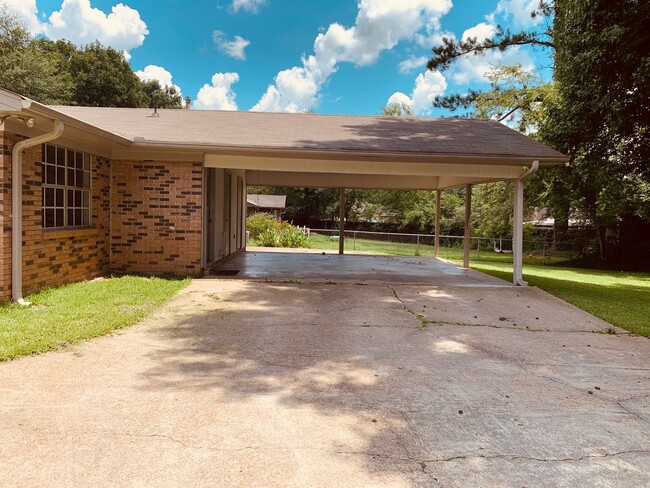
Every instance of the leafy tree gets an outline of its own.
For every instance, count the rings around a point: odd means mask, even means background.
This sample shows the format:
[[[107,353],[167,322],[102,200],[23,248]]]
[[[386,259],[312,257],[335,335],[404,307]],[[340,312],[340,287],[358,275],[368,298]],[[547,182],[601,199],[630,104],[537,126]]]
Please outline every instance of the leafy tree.
[[[48,104],[57,104],[68,103],[72,97],[73,83],[72,78],[66,67],[64,59],[57,55],[51,55],[46,51],[42,49],[42,43],[33,41],[30,34],[25,25],[14,14],[9,12],[3,4],[0,8],[0,86],[11,91]]]
[[[71,69],[75,76],[75,86],[74,99],[77,104],[84,106],[111,107],[144,107],[148,104],[141,80],[137,77],[121,53],[109,47],[103,47],[98,41],[83,47],[75,52],[71,60]]]
[[[393,102],[388,104],[381,108],[382,114],[386,116],[409,117],[414,115],[412,108],[409,104],[401,102]]]
[[[142,82],[136,75],[120,53],[109,47],[104,47],[98,42],[79,48],[70,42],[63,40],[54,41],[44,38],[33,39],[26,27],[6,6],[0,5],[0,86],[45,104],[136,107],[181,108],[180,97],[173,87],[161,87],[158,82]]]
[[[547,129],[552,136],[559,133],[556,143],[572,157],[575,190],[581,207],[598,231],[601,258],[619,259],[624,254],[632,255],[639,239],[621,239],[620,234],[632,234],[632,228],[646,230],[638,236],[647,242],[650,237],[650,215],[648,211],[650,170],[650,32],[647,27],[650,23],[650,3],[636,0],[625,0],[613,5],[602,0],[562,0],[556,2],[555,32],[556,42],[556,77],[560,97],[566,101],[562,109],[553,114],[553,127]]]
[[[161,87],[160,83],[156,80],[143,82],[143,88],[147,101],[147,106],[153,108],[159,108],[172,109],[181,108],[181,96],[173,86],[169,86]]]
[[[521,65],[493,67],[487,75],[491,85],[489,90],[483,92],[473,91],[466,95],[454,95],[436,98],[435,105],[452,110],[462,109],[471,109],[470,117],[490,119],[506,122],[520,131],[545,142],[545,132],[548,116],[548,108],[557,102],[557,90],[554,82],[545,82],[537,74],[522,69]],[[507,236],[511,234],[512,219],[513,191],[512,184],[505,182],[495,182],[476,186],[474,190],[474,233],[483,236]],[[570,180],[566,165],[538,173],[526,183],[528,189],[525,193],[527,206],[548,207],[556,220],[558,237],[564,236],[568,228],[568,217],[571,207],[571,199],[567,184]]]
[[[509,89],[495,90],[494,84],[489,94],[473,91],[464,96],[454,95],[436,100],[438,106],[448,108],[474,107],[474,114],[499,118],[512,110],[519,113],[518,128],[524,131],[532,124],[536,129],[534,136],[569,155],[572,164],[549,171],[544,179],[535,179],[548,205],[555,209],[556,227],[560,234],[566,230],[570,208],[575,205],[598,230],[601,258],[619,259],[621,255],[633,255],[630,244],[650,239],[650,216],[648,212],[650,168],[649,122],[650,118],[650,62],[649,58],[650,34],[646,26],[650,23],[650,3],[636,0],[626,0],[615,4],[601,0],[558,0],[552,4],[542,2],[532,15],[544,15],[547,19],[545,30],[515,33],[500,29],[494,39],[457,41],[444,40],[441,46],[434,48],[434,56],[429,63],[430,68],[446,69],[453,60],[465,55],[482,54],[490,50],[525,44],[552,49],[555,61],[555,83],[536,86],[520,83]],[[622,238],[633,233],[631,228],[637,229],[635,238]],[[486,103],[495,110],[483,110]],[[502,75],[510,68],[502,68]]]
[[[255,194],[274,194],[287,196],[286,209],[284,215],[285,220],[298,225],[306,225],[312,227],[325,226],[328,221],[332,226],[339,218],[340,193],[338,188],[280,187],[253,187],[248,187],[248,193]],[[352,222],[355,218],[355,212],[357,201],[363,190],[346,189],[346,220]]]
[[[462,39],[457,41],[443,36],[441,45],[433,48],[434,57],[428,61],[427,66],[429,70],[446,70],[454,60],[467,55],[476,55],[480,56],[491,50],[504,51],[510,47],[527,45],[539,47],[545,49],[555,47],[554,39],[555,33],[552,22],[553,8],[552,2],[541,0],[538,5],[531,13],[532,17],[543,16],[546,20],[544,27],[540,30],[523,31],[514,33],[497,25],[495,37],[481,40],[477,38]]]

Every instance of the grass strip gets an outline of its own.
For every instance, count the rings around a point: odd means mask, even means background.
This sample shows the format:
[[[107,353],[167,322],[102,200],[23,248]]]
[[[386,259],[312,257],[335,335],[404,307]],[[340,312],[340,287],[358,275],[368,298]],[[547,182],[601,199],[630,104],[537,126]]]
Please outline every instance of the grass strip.
[[[43,291],[26,298],[32,305],[28,307],[11,304],[0,307],[0,361],[55,349],[109,333],[115,330],[133,325],[169,299],[190,283],[190,279],[170,279],[127,276],[123,277],[103,279],[72,284]]]

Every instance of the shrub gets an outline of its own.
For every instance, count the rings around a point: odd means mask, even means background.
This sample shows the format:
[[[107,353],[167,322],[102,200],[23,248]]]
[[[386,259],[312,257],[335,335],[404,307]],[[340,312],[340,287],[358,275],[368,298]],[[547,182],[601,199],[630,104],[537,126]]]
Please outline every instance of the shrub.
[[[247,219],[247,230],[249,230],[251,239],[254,239],[257,245],[265,247],[285,247],[294,248],[309,247],[307,237],[297,228],[286,222],[276,223],[271,215],[258,213],[253,215]]]
[[[299,248],[309,247],[306,235],[298,229],[290,225],[283,226],[281,224],[276,227],[279,237],[279,243],[280,247]]]
[[[246,219],[246,228],[250,234],[250,238],[253,240],[259,241],[261,235],[267,231],[274,229],[276,223],[273,215],[266,213],[254,213]]]

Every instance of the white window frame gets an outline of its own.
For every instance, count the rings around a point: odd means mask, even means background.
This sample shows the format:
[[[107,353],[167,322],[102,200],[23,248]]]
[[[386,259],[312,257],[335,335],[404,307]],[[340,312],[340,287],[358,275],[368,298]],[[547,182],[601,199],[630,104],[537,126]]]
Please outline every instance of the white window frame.
[[[47,230],[54,229],[73,229],[90,227],[92,223],[91,207],[92,197],[91,191],[92,183],[92,159],[90,154],[51,144],[42,144],[42,228]]]

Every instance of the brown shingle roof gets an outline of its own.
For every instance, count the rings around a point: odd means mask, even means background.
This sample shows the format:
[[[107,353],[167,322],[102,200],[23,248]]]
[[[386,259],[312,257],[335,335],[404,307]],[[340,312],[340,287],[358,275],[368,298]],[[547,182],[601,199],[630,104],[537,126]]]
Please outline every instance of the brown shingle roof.
[[[152,109],[107,108],[55,106],[51,108],[97,127],[132,140],[183,145],[203,145],[225,148],[229,147],[263,149],[382,152],[389,153],[523,157],[558,162],[567,160],[562,154],[495,121],[453,118],[403,118],[393,117],[214,111],[184,110],[158,110],[159,117],[152,117]]]

